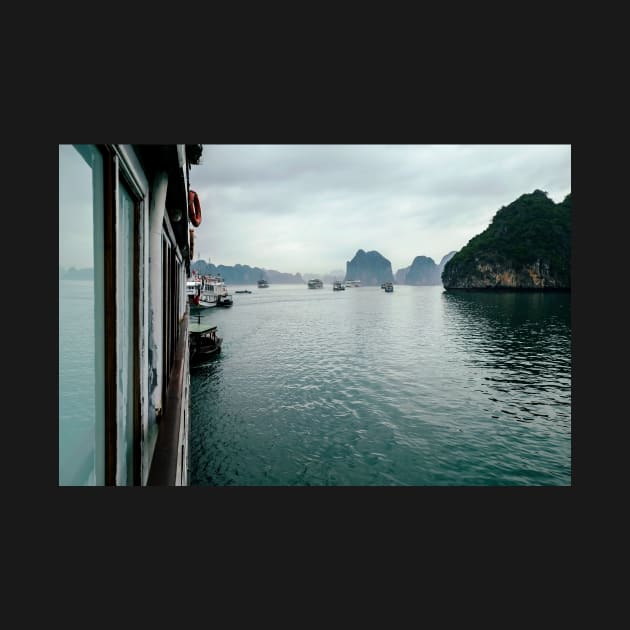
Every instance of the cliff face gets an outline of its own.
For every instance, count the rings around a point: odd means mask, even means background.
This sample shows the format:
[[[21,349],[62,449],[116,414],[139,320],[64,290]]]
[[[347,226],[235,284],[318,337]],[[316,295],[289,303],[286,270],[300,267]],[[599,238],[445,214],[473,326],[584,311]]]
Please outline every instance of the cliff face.
[[[406,274],[410,268],[409,266],[398,270],[395,274],[395,282],[398,284],[406,284]]]
[[[439,270],[433,259],[425,256],[416,256],[406,275],[406,284],[415,285],[435,285],[440,284]]]
[[[530,194],[523,195],[511,204],[500,209],[487,229],[475,237],[445,265],[442,280],[446,289],[571,289],[571,194],[562,202],[556,205],[543,191],[537,190]]]
[[[395,277],[396,283],[401,284],[424,285],[442,285],[441,275],[445,265],[456,253],[456,251],[451,251],[442,258],[439,265],[436,265],[432,258],[418,255],[410,266],[397,270]]]
[[[458,252],[456,251],[451,251],[443,257],[438,266],[438,270],[440,278],[440,284],[441,282],[441,275],[447,262]]]
[[[392,282],[394,280],[390,261],[383,257],[379,252],[375,251],[366,252],[360,248],[352,260],[346,262],[346,271],[345,280],[360,280],[363,286],[371,286],[376,285],[380,286],[384,282]]]
[[[444,286],[448,289],[485,289],[492,288],[515,289],[565,289],[570,288],[570,281],[564,281],[553,274],[548,263],[538,260],[530,265],[523,266],[516,269],[510,264],[492,263],[485,263],[479,262],[472,273],[468,269],[458,277],[457,275],[459,270],[455,267],[449,270],[450,274],[444,279]]]

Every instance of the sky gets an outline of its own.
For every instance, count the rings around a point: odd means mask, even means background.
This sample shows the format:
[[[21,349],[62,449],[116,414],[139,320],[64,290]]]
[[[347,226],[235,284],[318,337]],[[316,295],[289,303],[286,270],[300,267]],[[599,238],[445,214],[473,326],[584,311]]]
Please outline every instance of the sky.
[[[359,250],[376,250],[391,262],[393,272],[410,265],[417,255],[430,256],[437,264],[449,251],[458,250],[488,226],[496,212],[522,195],[541,188],[556,202],[562,201],[571,188],[571,145],[204,145],[201,164],[190,167],[190,185],[199,195],[203,221],[195,231],[195,261],[200,257],[217,265],[243,264],[290,273],[311,273],[322,275],[339,270],[345,273],[346,264]],[[76,189],[76,170],[90,172],[86,163],[69,150],[60,173],[60,223],[65,226],[60,238],[60,266],[91,267],[91,240],[83,237],[92,230],[80,222],[88,215],[80,210],[91,197],[90,188]]]
[[[190,186],[199,194],[203,223],[196,229],[194,259],[202,258],[218,265],[244,264],[290,273],[327,273],[333,270],[343,270],[359,249],[376,250],[391,262],[393,271],[410,265],[417,255],[432,257],[437,264],[450,251],[459,250],[488,226],[497,211],[523,194],[543,189],[557,203],[571,191],[571,145],[204,145],[201,164],[190,167]]]

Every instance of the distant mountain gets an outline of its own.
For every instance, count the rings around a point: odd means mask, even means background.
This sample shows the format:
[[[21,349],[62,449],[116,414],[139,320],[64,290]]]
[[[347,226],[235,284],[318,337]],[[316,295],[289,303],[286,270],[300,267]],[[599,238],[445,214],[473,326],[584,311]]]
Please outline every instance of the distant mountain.
[[[542,190],[536,190],[532,193],[523,195],[510,204],[499,209],[488,228],[474,238],[445,264],[442,278],[445,289],[571,289],[571,217],[572,205],[570,192],[563,202],[556,204]]]
[[[440,277],[438,267],[432,258],[424,256],[416,256],[413,261],[406,275],[406,284],[413,285],[435,285],[440,284]]]
[[[220,275],[227,285],[233,285],[244,284],[255,285],[259,279],[263,277],[267,279],[270,284],[289,284],[296,283],[303,284],[306,283],[299,273],[293,274],[280,272],[275,270],[269,270],[262,268],[238,264],[233,266],[215,265],[202,260],[197,260],[191,264],[191,269],[202,275]]]
[[[441,282],[441,275],[446,264],[457,252],[458,251],[454,250],[445,255],[441,260],[438,266],[439,270],[440,278],[440,284]]]
[[[406,266],[408,267],[402,268],[397,270],[395,274],[395,282],[398,284],[406,284],[406,275],[408,271],[410,268],[410,266]]]
[[[432,258],[424,256],[416,256],[410,266],[397,270],[395,277],[396,283],[400,284],[421,285],[442,285],[441,276],[445,264],[455,255],[456,251],[451,251],[442,258],[439,265],[436,265]]]
[[[318,279],[322,280],[326,284],[332,284],[336,280],[342,280],[344,276],[344,270],[332,270],[327,273],[302,272],[301,277],[307,282],[312,279]]]
[[[362,285],[367,286],[379,285],[385,282],[392,282],[394,280],[390,261],[382,256],[378,251],[371,251],[366,253],[363,249],[359,249],[352,260],[346,262],[346,271],[345,280],[360,280]]]
[[[341,281],[344,277],[344,271],[340,269],[336,269],[330,271],[321,278],[325,284],[331,284],[336,281]]]
[[[84,268],[78,269],[71,267],[68,269],[64,269],[60,267],[59,270],[59,279],[68,280],[93,280],[93,268]]]

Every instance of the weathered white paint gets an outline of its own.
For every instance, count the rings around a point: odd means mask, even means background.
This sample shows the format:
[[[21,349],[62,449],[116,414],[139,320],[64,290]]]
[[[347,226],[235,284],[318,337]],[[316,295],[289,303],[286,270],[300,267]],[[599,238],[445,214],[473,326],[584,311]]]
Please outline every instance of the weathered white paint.
[[[154,409],[151,424],[149,420],[150,412],[153,408],[149,391],[149,291],[150,283],[149,272],[150,268],[149,249],[149,217],[152,192],[142,166],[132,145],[114,145],[112,149],[118,158],[119,169],[125,176],[126,180],[132,191],[140,199],[139,210],[138,232],[136,236],[138,244],[138,289],[138,302],[140,326],[138,343],[139,365],[139,384],[141,443],[140,448],[141,452],[140,473],[141,485],[147,485],[150,463],[157,435]]]
[[[188,454],[189,432],[189,407],[190,385],[190,375],[187,369],[183,381],[182,403],[181,410],[177,465],[176,485],[180,486],[184,486],[188,485]],[[186,344],[184,363],[185,367],[189,365],[189,355],[188,344]]]
[[[117,400],[117,466],[116,481],[117,485],[133,485],[134,472],[133,467],[133,422],[135,413],[134,404],[134,357],[136,353],[134,345],[134,250],[136,241],[135,226],[135,199],[128,190],[128,182],[122,183],[118,176],[121,169],[120,160],[115,156],[114,163],[115,167],[116,197],[115,206],[116,212],[116,348]]]
[[[149,186],[144,171],[134,150],[131,145],[114,145],[113,149],[115,153],[119,158],[119,168],[125,175],[132,191],[139,197],[144,197],[148,194]]]
[[[139,368],[140,404],[141,448],[141,484],[146,485],[148,478],[150,463],[149,454],[154,446],[149,439],[149,416],[150,400],[148,384],[149,366],[149,297],[148,293],[150,284],[148,273],[150,268],[149,263],[149,210],[151,197],[147,195],[141,205],[140,220],[138,228],[139,234],[139,277],[140,302],[139,306],[140,312],[140,364]]]
[[[147,414],[148,433],[143,451],[143,457],[146,462],[146,473],[148,479],[148,470],[153,454],[157,437],[157,428],[155,421],[157,410],[163,410],[162,389],[163,374],[162,367],[163,340],[162,335],[162,302],[163,298],[162,285],[162,226],[165,213],[165,207],[168,184],[168,176],[166,172],[156,173],[153,183],[150,197],[149,214],[149,284],[148,325],[148,367],[147,371],[148,385],[148,398],[149,402]]]

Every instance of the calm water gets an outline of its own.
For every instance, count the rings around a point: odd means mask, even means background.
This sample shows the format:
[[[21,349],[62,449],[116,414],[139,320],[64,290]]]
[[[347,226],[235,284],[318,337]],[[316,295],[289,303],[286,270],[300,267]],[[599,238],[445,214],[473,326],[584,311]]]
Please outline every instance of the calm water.
[[[92,281],[77,281],[59,280],[59,472],[59,483],[65,485],[93,485],[95,481],[94,475],[96,442],[95,433],[95,372],[94,319],[94,286]]]
[[[272,285],[268,290],[250,287],[252,294],[234,294],[233,308],[213,308],[203,319],[218,325],[223,347],[220,357],[191,371],[190,484],[199,485],[571,485],[571,352],[570,293],[446,293],[442,287],[397,286],[391,295],[376,287],[362,287],[334,293],[330,284],[319,290],[310,290],[304,285]]]

